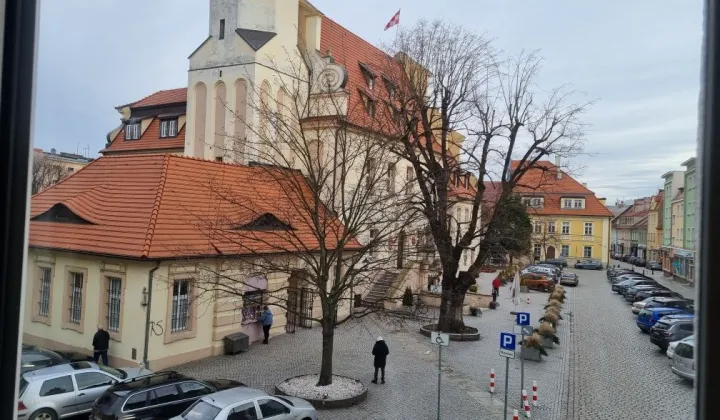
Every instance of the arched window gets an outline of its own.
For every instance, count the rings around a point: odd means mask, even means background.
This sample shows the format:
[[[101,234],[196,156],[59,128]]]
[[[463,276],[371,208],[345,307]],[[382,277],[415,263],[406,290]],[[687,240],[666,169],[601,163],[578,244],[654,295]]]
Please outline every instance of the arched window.
[[[260,92],[260,97],[259,116],[260,120],[259,141],[259,149],[261,152],[264,159],[269,161],[271,149],[270,145],[273,143],[271,125],[271,119],[272,113],[270,101],[271,95],[271,89],[270,85],[267,81],[263,81]]]
[[[235,84],[235,109],[234,113],[235,117],[234,126],[234,134],[235,142],[234,146],[235,150],[235,160],[238,162],[243,162],[244,160],[246,140],[247,135],[246,128],[247,84],[244,79],[238,79]]]
[[[214,135],[215,157],[223,157],[225,153],[225,143],[226,133],[225,126],[227,107],[226,85],[221,81],[215,85],[214,125],[213,130]]]
[[[195,133],[193,152],[194,156],[200,158],[204,158],[205,136],[205,132],[207,113],[207,88],[204,83],[198,83],[194,89],[195,121],[194,119]]]

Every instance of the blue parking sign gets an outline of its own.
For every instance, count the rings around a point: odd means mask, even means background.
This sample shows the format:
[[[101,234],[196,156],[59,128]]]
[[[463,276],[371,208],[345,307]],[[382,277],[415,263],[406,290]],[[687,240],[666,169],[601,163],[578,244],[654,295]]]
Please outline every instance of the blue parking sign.
[[[530,314],[528,313],[522,312],[518,312],[516,315],[516,324],[519,325],[530,325]]]
[[[516,343],[516,338],[514,334],[510,333],[501,333],[500,338],[500,348],[503,349],[508,350],[515,351]]]

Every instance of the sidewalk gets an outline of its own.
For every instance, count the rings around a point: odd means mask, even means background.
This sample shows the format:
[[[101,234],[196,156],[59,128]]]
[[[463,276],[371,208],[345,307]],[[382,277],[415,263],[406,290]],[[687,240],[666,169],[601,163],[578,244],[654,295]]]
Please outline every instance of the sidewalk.
[[[696,289],[691,283],[683,283],[675,280],[671,277],[665,277],[662,271],[656,271],[653,275],[649,269],[630,265],[630,264],[612,259],[611,264],[612,266],[618,265],[622,268],[632,268],[637,272],[642,273],[654,279],[659,283],[673,291],[681,294],[686,298],[691,299],[695,299]]]

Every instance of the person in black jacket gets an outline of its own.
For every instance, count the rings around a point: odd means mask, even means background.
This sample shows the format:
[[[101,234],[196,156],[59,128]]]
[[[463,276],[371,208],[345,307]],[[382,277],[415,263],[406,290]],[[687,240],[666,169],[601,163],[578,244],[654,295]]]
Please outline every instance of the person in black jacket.
[[[103,365],[108,366],[108,352],[109,346],[110,336],[108,332],[104,330],[103,326],[98,325],[98,329],[93,338],[93,342],[92,343],[94,351],[94,355],[93,359],[97,364],[101,356]]]
[[[385,369],[387,356],[389,355],[389,349],[386,343],[382,337],[378,337],[378,338],[372,350],[372,354],[374,355],[374,379],[370,382],[377,384],[378,374],[379,369],[381,373],[381,383],[384,384],[385,382]]]

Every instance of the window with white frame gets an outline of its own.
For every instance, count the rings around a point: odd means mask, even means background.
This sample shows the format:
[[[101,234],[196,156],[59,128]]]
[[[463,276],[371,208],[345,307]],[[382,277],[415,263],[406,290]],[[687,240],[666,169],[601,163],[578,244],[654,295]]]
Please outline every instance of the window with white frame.
[[[114,277],[108,277],[108,299],[107,303],[108,311],[107,319],[108,325],[108,331],[117,332],[120,330],[120,320],[122,287],[122,279]]]
[[[83,273],[75,272],[70,272],[70,314],[69,321],[76,324],[80,324],[82,320],[83,288],[83,281],[84,283]]]
[[[561,233],[564,235],[569,235],[570,233],[570,222],[562,222]]]
[[[576,209],[580,209],[584,207],[583,202],[583,200],[579,199],[575,199],[573,205],[574,208]]]
[[[534,233],[542,233],[542,222],[540,221],[535,221],[534,224]]]
[[[542,205],[542,199],[540,198],[532,198],[531,201],[531,206],[534,207],[541,207]]]
[[[565,208],[572,208],[572,199],[563,199],[563,203],[562,207]]]
[[[190,280],[176,280],[173,284],[171,321],[171,332],[175,332],[184,331],[189,329],[190,307]]]
[[[588,236],[592,236],[593,234],[593,223],[591,222],[585,222],[584,225],[584,235]]]
[[[388,163],[387,178],[387,187],[388,193],[393,194],[395,193],[396,171],[395,165],[394,163],[390,163],[389,165]]]
[[[539,244],[534,244],[533,249],[534,247],[534,251],[533,252],[535,257],[540,257],[541,255],[541,245]]]
[[[160,125],[160,137],[163,138],[172,137],[176,137],[178,132],[178,120],[176,117],[171,119],[165,119],[161,120]]]
[[[139,139],[140,135],[140,124],[139,122],[136,122],[132,123],[127,123],[125,127],[125,139],[128,140],[134,140]]]
[[[583,249],[583,256],[586,258],[591,258],[592,256],[592,246],[584,246]]]
[[[555,221],[549,221],[547,225],[547,232],[551,234],[557,233],[556,232],[556,225]]]
[[[50,314],[51,284],[51,278],[52,272],[51,268],[47,267],[40,267],[40,293],[39,310],[38,314],[41,316],[49,316]]]
[[[569,255],[569,245],[561,245],[561,256],[566,257],[570,256]]]

